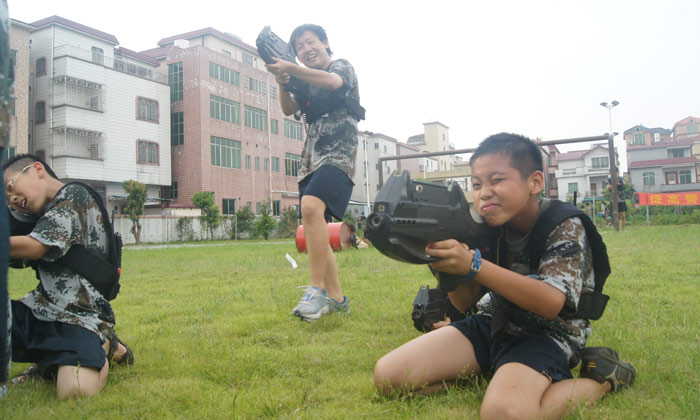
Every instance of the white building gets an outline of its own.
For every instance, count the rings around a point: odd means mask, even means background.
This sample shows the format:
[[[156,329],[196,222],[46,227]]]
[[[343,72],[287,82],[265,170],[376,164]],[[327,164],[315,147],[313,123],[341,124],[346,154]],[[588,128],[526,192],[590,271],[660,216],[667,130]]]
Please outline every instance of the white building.
[[[659,143],[648,146],[632,148],[628,149],[630,179],[637,192],[654,193],[660,193],[690,191],[697,191],[700,187],[696,168],[700,166],[700,160],[693,153],[693,147],[696,145],[700,146],[700,135],[693,139]]]
[[[555,173],[558,184],[558,200],[565,201],[573,197],[573,193],[577,191],[577,201],[581,202],[588,197],[602,197],[609,177],[610,166],[608,148],[600,145],[593,145],[591,149],[559,153],[557,157],[558,168]]]
[[[125,196],[121,182],[132,179],[148,186],[148,197],[159,197],[160,188],[171,184],[169,88],[167,80],[156,74],[157,61],[135,52],[118,47],[118,40],[114,36],[57,16],[54,16],[32,23],[30,59],[30,139],[29,150],[45,159],[61,179],[66,181],[79,180],[89,184],[111,201],[108,207],[126,204],[114,202],[115,197]]]
[[[383,161],[380,169],[378,158],[397,155],[397,139],[378,133],[360,132],[358,136],[358,146],[355,167],[354,186],[348,210],[354,217],[360,217],[364,212],[365,216],[369,215],[379,189],[379,170],[383,171],[382,176],[385,181],[397,168],[397,160]]]

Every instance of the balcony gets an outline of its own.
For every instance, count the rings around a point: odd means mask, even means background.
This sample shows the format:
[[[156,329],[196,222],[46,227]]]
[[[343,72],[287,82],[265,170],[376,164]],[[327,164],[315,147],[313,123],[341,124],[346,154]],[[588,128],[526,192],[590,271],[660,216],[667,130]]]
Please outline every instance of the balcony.
[[[130,62],[127,57],[118,58],[116,59],[71,45],[59,45],[54,50],[54,60],[63,57],[69,57],[77,59],[127,74],[144,79],[150,80],[165,84],[169,83],[167,75],[158,74],[154,68],[145,66],[138,62]]]
[[[102,132],[72,127],[57,127],[53,129],[52,147],[51,157],[72,157],[96,160],[104,160],[104,136]]]
[[[663,193],[679,192],[696,191],[700,191],[700,183],[696,182],[694,183],[672,184],[660,184],[660,191]]]

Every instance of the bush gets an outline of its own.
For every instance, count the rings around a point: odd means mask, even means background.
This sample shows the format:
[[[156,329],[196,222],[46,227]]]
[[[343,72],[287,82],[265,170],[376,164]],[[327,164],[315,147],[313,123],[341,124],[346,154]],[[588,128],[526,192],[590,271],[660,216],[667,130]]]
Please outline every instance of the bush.
[[[279,236],[283,238],[287,238],[294,237],[296,233],[298,226],[298,210],[294,208],[286,210],[282,213],[279,222],[278,220],[277,228]]]
[[[178,220],[176,225],[178,232],[179,239],[182,241],[193,241],[195,236],[194,231],[192,226],[192,222],[191,218],[183,217]]]

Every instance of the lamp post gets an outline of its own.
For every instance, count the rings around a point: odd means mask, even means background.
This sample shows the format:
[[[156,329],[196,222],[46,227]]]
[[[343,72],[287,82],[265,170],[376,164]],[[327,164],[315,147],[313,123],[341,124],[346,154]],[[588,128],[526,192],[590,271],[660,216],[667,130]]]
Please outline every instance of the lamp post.
[[[611,103],[603,102],[599,104],[608,109],[609,117],[610,130],[608,134],[609,159],[610,161],[610,183],[611,189],[613,224],[615,231],[619,231],[619,213],[618,204],[619,200],[617,188],[617,184],[618,176],[615,156],[614,147],[614,136],[618,134],[613,132],[612,127],[612,108],[620,104],[618,101],[613,100]]]

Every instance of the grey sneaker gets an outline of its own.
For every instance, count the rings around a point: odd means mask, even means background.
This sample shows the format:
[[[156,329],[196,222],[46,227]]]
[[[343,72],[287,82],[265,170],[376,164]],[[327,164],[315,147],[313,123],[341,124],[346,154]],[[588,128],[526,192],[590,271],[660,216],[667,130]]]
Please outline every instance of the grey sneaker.
[[[582,361],[580,372],[580,377],[593,379],[602,384],[608,381],[612,384],[611,392],[617,392],[632,385],[636,376],[636,370],[631,364],[620,360],[617,352],[612,349],[604,347],[589,347],[581,350],[580,354]]]
[[[343,302],[338,302],[334,299],[330,298],[328,298],[329,304],[329,313],[340,312],[348,313],[350,312],[349,301],[346,295],[344,298]]]
[[[303,320],[310,321],[318,319],[323,315],[329,313],[329,305],[326,290],[322,291],[315,287],[310,286],[306,287],[304,294],[299,302],[292,312],[292,315],[297,316]]]

